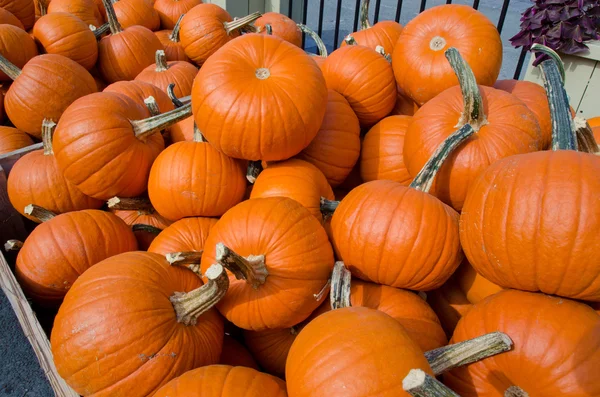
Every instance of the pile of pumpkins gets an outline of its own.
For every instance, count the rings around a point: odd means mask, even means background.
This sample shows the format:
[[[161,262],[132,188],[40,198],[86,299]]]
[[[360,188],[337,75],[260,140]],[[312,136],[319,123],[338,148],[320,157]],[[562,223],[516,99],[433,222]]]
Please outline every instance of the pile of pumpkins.
[[[21,157],[10,171],[7,185],[10,202],[22,215],[39,224],[24,242],[7,241],[7,249],[19,250],[14,271],[27,296],[41,307],[58,310],[50,336],[56,371],[82,396],[346,396],[600,396],[600,160],[597,143],[600,120],[573,119],[563,87],[560,60],[549,48],[535,47],[548,57],[541,64],[546,88],[525,81],[497,80],[502,62],[502,43],[495,26],[481,13],[464,5],[440,5],[424,11],[405,26],[392,21],[368,23],[369,0],[363,0],[360,30],[348,36],[330,55],[316,33],[276,12],[234,19],[221,7],[193,0],[0,0],[0,58],[1,102],[0,153],[12,153],[41,141],[40,148]],[[303,32],[317,40],[319,55],[302,51]]]

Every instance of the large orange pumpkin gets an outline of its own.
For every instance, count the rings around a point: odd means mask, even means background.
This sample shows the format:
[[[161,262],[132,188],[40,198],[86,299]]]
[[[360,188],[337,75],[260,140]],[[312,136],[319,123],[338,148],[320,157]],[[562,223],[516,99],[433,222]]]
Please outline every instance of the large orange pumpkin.
[[[461,396],[558,396],[573,397],[594,396],[600,394],[600,383],[597,376],[600,363],[600,316],[584,304],[556,297],[512,290],[508,290],[489,297],[475,305],[460,321],[453,335],[452,342],[460,342],[481,334],[498,330],[508,334],[515,344],[512,351],[454,370],[444,375],[444,382]]]
[[[140,72],[134,79],[138,81],[144,81],[154,85],[167,92],[167,87],[171,84],[175,84],[174,91],[177,97],[181,97],[190,95],[192,90],[192,86],[198,70],[195,66],[188,62],[184,61],[175,61],[167,62],[165,51],[159,49],[156,53],[156,60],[155,64],[149,66]]]
[[[325,231],[316,218],[298,202],[284,197],[249,199],[239,204],[224,214],[211,231],[202,258],[202,272],[215,263],[221,263],[233,270],[241,279],[230,274],[230,288],[224,299],[218,304],[218,308],[225,317],[240,328],[254,330],[290,327],[306,319],[321,303],[314,295],[319,293],[327,281],[333,265],[333,253]],[[242,268],[241,272],[233,267],[233,261]]]
[[[155,32],[156,35],[163,46],[168,61],[190,61],[180,41],[180,24],[182,19],[184,15],[181,15],[177,22],[173,28],[173,30],[163,30]],[[174,4],[182,3],[182,1],[174,3]]]
[[[9,24],[17,27],[23,30],[25,30],[23,25],[19,19],[13,14],[4,8],[0,7],[0,24]]]
[[[11,13],[20,20],[26,30],[30,29],[34,25],[35,19],[35,11],[33,1],[29,0],[0,0],[0,7]]]
[[[267,24],[271,26],[272,32],[271,34],[284,40],[298,47],[302,47],[302,32],[295,21],[284,15],[276,12],[267,12],[255,21],[254,25],[259,33],[268,34],[266,27]]]
[[[36,302],[45,306],[58,306],[78,277],[91,267],[103,260],[117,254],[138,249],[134,234],[124,222],[112,214],[97,210],[83,210],[71,212],[56,216],[36,227],[25,241],[18,255],[15,269],[17,277],[26,294]]]
[[[116,16],[123,28],[126,28],[137,25],[145,27],[152,31],[160,30],[160,20],[158,12],[153,6],[154,0],[110,0],[113,4]]]
[[[192,104],[194,117],[197,125],[210,143],[218,150],[234,158],[271,161],[287,159],[297,154],[307,146],[317,134],[326,112],[327,92],[322,73],[309,55],[297,47],[273,36],[256,34],[247,34],[226,44],[207,61],[196,76],[192,92]],[[302,84],[297,84],[296,78],[302,75]]]
[[[18,69],[22,69],[27,62],[38,54],[38,51],[35,43],[31,36],[21,29],[15,26],[7,24],[0,24],[0,36],[3,40],[0,40],[0,54]],[[7,74],[2,70],[0,70],[0,81],[9,81],[13,80],[17,77],[12,74]]]
[[[482,300],[488,296],[492,295],[502,290],[502,287],[499,286],[486,279],[474,270],[472,266],[465,259],[456,271],[452,278],[457,286],[462,290],[469,302],[474,304]]]
[[[13,151],[33,144],[33,141],[29,135],[15,128],[11,127],[4,126],[0,126],[0,155],[3,154],[8,153]]]
[[[173,143],[183,141],[192,141],[193,139],[194,133],[197,128],[195,125],[194,117],[192,116],[171,126],[170,133],[170,138]]]
[[[338,49],[329,55],[322,67],[328,88],[335,90],[345,97],[356,114],[362,127],[370,127],[389,114],[392,110],[396,101],[396,85],[390,63],[373,49],[356,45],[349,45]]]
[[[157,11],[159,15],[162,29],[174,29],[175,25],[182,14],[185,14],[196,6],[202,3],[202,0],[155,0],[154,7]]]
[[[163,256],[154,253],[133,252],[113,256],[87,270],[71,288],[57,314],[51,334],[51,345],[55,364],[59,374],[79,394],[101,397],[114,396],[141,397],[151,395],[170,380],[194,368],[215,363],[219,360],[223,337],[223,322],[218,313],[210,308],[227,287],[227,280],[220,266],[215,267],[205,288],[197,276],[186,269],[170,266]]]
[[[493,85],[499,74],[502,61],[502,45],[500,36],[496,28],[484,14],[466,5],[451,4],[433,7],[421,13],[407,24],[402,31],[392,55],[392,62],[396,80],[403,91],[419,105],[422,105],[443,91],[458,84],[458,80],[446,60],[444,54],[447,49],[453,47],[457,49],[471,66],[478,84],[489,86]]]
[[[205,243],[210,231],[218,220],[213,218],[192,217],[182,219],[174,223],[162,231],[154,240],[148,249],[149,252],[153,252],[165,255],[170,253],[185,252],[203,252]]]
[[[160,112],[162,113],[174,110],[174,106],[171,100],[165,92],[155,85],[143,81],[135,80],[130,81],[121,81],[111,84],[104,89],[103,92],[120,93],[132,99],[139,105],[143,106],[147,111],[148,117],[153,115],[147,107],[146,100],[150,97],[155,99]]]
[[[347,177],[356,163],[360,154],[360,125],[357,117],[345,98],[334,90],[328,90],[327,106],[324,119],[316,136],[311,142],[297,157],[314,165],[322,171],[330,185],[334,187],[341,184]]]
[[[219,362],[219,364],[227,365],[236,367],[237,366],[245,367],[259,370],[258,364],[256,362],[249,351],[243,345],[230,335],[225,334],[223,342],[223,346]]]
[[[47,10],[48,14],[57,12],[68,13],[77,17],[89,26],[92,25],[98,28],[103,24],[104,20],[94,0],[54,0],[48,1]]]
[[[473,306],[457,283],[453,274],[453,276],[437,289],[427,292],[427,301],[438,317],[443,328],[449,338],[451,337],[459,321]]]

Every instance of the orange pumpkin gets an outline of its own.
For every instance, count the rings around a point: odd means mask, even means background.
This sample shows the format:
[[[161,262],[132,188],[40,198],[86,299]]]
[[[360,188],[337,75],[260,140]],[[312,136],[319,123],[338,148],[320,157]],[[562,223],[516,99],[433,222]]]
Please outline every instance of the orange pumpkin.
[[[159,214],[154,209],[147,198],[123,198],[115,197],[108,200],[108,207],[111,211],[125,222],[133,230],[141,250],[147,250],[160,231],[168,227],[172,222],[164,218]]]
[[[322,171],[331,186],[340,185],[347,177],[356,163],[360,154],[360,125],[357,117],[345,98],[340,94],[332,90],[328,90],[327,106],[324,119],[316,136],[306,148],[295,157],[306,161],[314,165]]]
[[[38,51],[35,43],[31,36],[21,29],[15,26],[7,24],[2,24],[0,27],[0,36],[2,39],[0,42],[0,54],[18,69],[22,69],[27,62],[38,54]],[[0,69],[0,81],[12,81],[16,76],[10,76]]]
[[[242,344],[232,337],[226,334],[224,335],[223,346],[220,359],[219,360],[219,364],[231,366],[235,367],[239,366],[259,370],[258,365],[250,353]]]
[[[165,51],[159,49],[156,53],[156,61],[155,65],[151,65],[143,70],[136,76],[135,80],[140,81],[144,81],[154,85],[167,92],[167,87],[173,83],[175,84],[174,91],[177,97],[187,96],[191,94],[193,82],[198,70],[195,66],[188,62],[184,61],[175,61],[167,62]]]
[[[440,287],[432,291],[427,292],[427,301],[438,317],[442,326],[448,337],[451,337],[459,321],[473,306],[456,282],[454,275]]]
[[[418,111],[419,107],[411,98],[407,97],[403,91],[397,86],[397,97],[395,106],[390,115],[403,115],[412,116]]]
[[[298,47],[302,48],[302,32],[297,25],[296,22],[284,15],[276,12],[267,12],[255,21],[254,25],[259,33],[267,34],[267,30],[265,26],[269,24],[272,30],[272,35],[280,38]]]
[[[445,90],[458,84],[458,80],[446,60],[444,54],[447,49],[452,47],[456,48],[472,68],[478,85],[492,86],[498,77],[502,61],[502,45],[500,36],[496,27],[484,14],[467,5],[450,4],[433,7],[421,13],[407,24],[402,32],[392,55],[392,63],[397,82],[401,89],[420,106],[424,104]]]
[[[368,47],[374,50],[378,50],[378,47],[382,47],[385,54],[392,54],[403,28],[398,22],[392,21],[381,21],[372,26],[368,18],[369,0],[362,0],[361,5],[360,30],[349,35],[360,45]],[[345,39],[341,44],[342,47],[347,44]]]
[[[294,200],[282,197],[252,199],[241,203],[224,214],[211,231],[202,258],[202,273],[213,263],[220,263],[232,269],[232,259],[242,268],[241,272],[234,268],[235,273],[243,277],[239,280],[230,274],[230,287],[226,296],[218,305],[220,312],[230,321],[240,328],[255,330],[290,327],[307,318],[320,303],[314,295],[319,293],[327,281],[333,265],[333,253],[324,229],[311,213]]]
[[[392,110],[396,101],[396,85],[390,63],[373,49],[356,45],[349,45],[338,49],[329,55],[322,68],[328,88],[335,90],[345,97],[356,114],[362,127],[370,127],[389,114]]]
[[[74,283],[84,272],[102,260],[120,253],[137,250],[137,243],[132,232],[126,224],[112,214],[97,210],[81,210],[67,213],[53,217],[37,226],[25,241],[18,255],[15,269],[17,277],[26,294],[39,304],[46,306],[58,306]]]
[[[444,375],[444,382],[461,396],[503,395],[508,396],[545,396],[556,395],[574,397],[600,395],[600,383],[597,378],[597,372],[600,362],[600,316],[586,305],[561,298],[512,290],[497,293],[476,304],[459,322],[452,339],[453,343],[464,341],[480,334],[499,330],[509,335],[514,342],[514,350],[467,366],[458,368]]]
[[[154,240],[148,249],[149,252],[153,252],[165,255],[171,253],[196,251],[201,253],[204,249],[205,243],[211,229],[216,224],[217,220],[213,218],[191,217],[182,219],[172,224],[161,232]]]
[[[195,123],[194,118],[195,117],[191,116],[171,126],[170,133],[171,140],[174,144],[176,142],[187,141],[192,141],[194,133],[195,127]]]
[[[126,28],[137,25],[145,27],[151,31],[160,30],[160,20],[158,12],[154,9],[153,0],[115,0],[113,3],[115,14],[122,27]]]
[[[8,153],[13,151],[33,144],[31,137],[25,133],[15,128],[6,126],[0,126],[0,155],[3,154]]]
[[[35,11],[33,1],[27,0],[0,0],[0,7],[13,14],[17,18],[18,18],[26,30],[30,29],[34,25],[35,19]]]
[[[273,36],[254,34],[246,34],[224,46],[207,61],[196,76],[192,91],[192,105],[194,117],[197,125],[208,140],[216,149],[231,157],[252,160],[274,161],[287,159],[297,154],[307,146],[317,134],[326,110],[327,92],[322,74],[318,67],[304,51]],[[302,84],[291,83],[300,73],[302,77]],[[188,13],[181,24],[183,33],[183,22],[192,14]]]
[[[7,24],[15,26],[23,30],[25,30],[25,29],[21,21],[13,14],[4,8],[0,8],[0,24]]]
[[[154,394],[164,384],[189,370],[218,362],[223,338],[223,322],[218,313],[210,308],[227,287],[227,280],[220,266],[215,266],[216,274],[211,274],[206,288],[201,288],[202,282],[194,273],[178,267],[170,266],[162,255],[144,252],[131,252],[111,257],[92,267],[80,277],[67,294],[54,322],[51,337],[52,352],[58,373],[76,392],[83,395],[140,397]]]
[[[196,6],[202,4],[202,0],[155,0],[154,7],[157,11],[159,15],[161,27],[164,29],[174,29],[175,25],[182,14],[185,14]]]
[[[168,383],[156,393],[153,397],[183,397],[192,396],[215,397],[239,396],[252,397],[287,397],[285,383],[274,377],[260,372],[254,369],[240,366],[234,367],[227,365],[211,365],[190,371]]]
[[[365,181],[380,180],[386,179],[398,182],[403,185],[407,186],[412,182],[412,178],[409,173],[404,163],[403,151],[405,134],[412,120],[411,116],[390,116],[385,118],[371,128],[364,138],[361,150],[360,167],[361,178]]]
[[[600,143],[600,117],[595,117],[587,120],[589,125],[592,127],[593,133],[597,143]]]
[[[104,89],[104,92],[117,93],[122,94],[133,100],[138,104],[146,108],[148,116],[152,116],[152,115],[145,102],[150,97],[155,99],[160,112],[164,113],[175,109],[171,100],[165,92],[155,85],[145,82],[137,80],[132,81],[122,81],[111,84]]]
[[[288,354],[291,347],[296,337],[301,330],[309,321],[310,317],[298,325],[291,327],[279,329],[268,329],[260,331],[244,331],[244,340],[246,345],[254,357],[265,371],[273,375],[283,378],[285,377],[285,367]],[[327,301],[322,304],[329,304]]]
[[[155,32],[156,35],[163,46],[166,55],[167,61],[185,61],[189,62],[190,60],[186,54],[184,49],[180,41],[180,25],[183,15],[181,16],[172,30],[163,30]],[[174,4],[182,3],[180,1]]]
[[[54,0],[48,1],[47,10],[47,14],[59,12],[64,13],[68,13],[81,19],[87,26],[92,25],[97,28],[101,26],[104,20],[94,0]]]
[[[465,260],[456,271],[452,278],[454,279],[456,285],[462,290],[469,302],[475,304],[487,297],[501,291],[503,288],[486,279],[474,270],[472,266]]]

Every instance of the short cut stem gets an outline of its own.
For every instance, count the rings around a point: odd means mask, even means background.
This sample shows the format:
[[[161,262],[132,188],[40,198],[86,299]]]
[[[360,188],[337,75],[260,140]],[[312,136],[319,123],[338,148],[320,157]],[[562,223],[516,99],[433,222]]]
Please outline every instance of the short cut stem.
[[[117,18],[113,5],[113,2],[110,0],[102,0],[104,6],[106,10],[109,27],[112,34],[117,34],[122,33],[123,29]]]
[[[52,139],[54,131],[56,127],[56,123],[49,119],[43,119],[41,134],[43,146],[43,155],[54,155],[52,144]]]
[[[412,369],[403,380],[403,389],[412,396],[417,397],[461,397],[443,384],[420,369]]]
[[[339,261],[335,263],[331,278],[330,304],[332,310],[349,307],[351,307],[351,274],[342,261]]]
[[[132,231],[134,232],[138,231],[142,231],[150,233],[157,235],[161,233],[163,231],[162,230],[154,226],[145,224],[135,224],[133,225],[132,226]]]
[[[346,45],[358,45],[357,41],[356,41],[352,35],[349,35],[344,38],[344,43],[345,41]]]
[[[207,142],[207,141],[198,127],[195,121],[194,120],[193,127],[193,141],[196,142],[202,143],[203,142]]]
[[[132,124],[135,137],[143,141],[151,135],[164,129],[190,116],[191,114],[191,102],[181,107],[165,113],[145,119],[141,120],[129,121]]]
[[[24,209],[24,213],[29,216],[36,219],[41,223],[46,222],[57,216],[55,213],[42,207],[38,206],[34,204],[28,204]]]
[[[167,261],[172,265],[200,264],[201,259],[202,257],[203,251],[184,251],[178,252],[169,253],[165,255]]]
[[[96,28],[94,25],[89,25],[97,40],[99,39],[106,33],[110,30],[110,25],[108,22],[101,25],[102,26]]]
[[[158,72],[163,72],[168,70],[169,68],[169,64],[168,66],[166,55],[164,50],[157,50],[155,54],[155,62],[156,66],[155,71]]]
[[[23,244],[23,242],[14,239],[10,239],[5,242],[4,247],[5,251],[8,252],[14,252],[18,251],[22,248]]]
[[[321,213],[323,216],[325,218],[332,215],[335,211],[339,205],[340,201],[330,200],[326,199],[325,197],[321,197],[320,200],[320,209]]]
[[[129,198],[119,197],[115,196],[107,201],[108,208],[115,210],[138,211],[143,211],[154,212],[154,209],[148,197],[137,197]]]
[[[519,387],[517,386],[510,386],[504,393],[504,397],[529,397],[529,394]]]
[[[222,243],[218,243],[216,246],[216,260],[228,270],[233,273],[238,280],[243,279],[255,289],[258,289],[261,285],[265,283],[268,276],[268,272],[265,263],[264,255],[251,255],[247,257],[242,257],[231,249]]]
[[[262,163],[259,159],[258,161],[250,161],[247,168],[246,179],[252,184],[254,184],[256,180],[262,171],[263,170]]]
[[[592,128],[589,124],[586,119],[579,117],[575,117],[573,121],[577,139],[578,145],[578,150],[581,152],[596,154],[600,153],[600,149],[595,139]]]
[[[256,12],[247,16],[235,20],[230,22],[224,22],[223,24],[226,31],[228,35],[234,31],[243,27],[253,22],[261,17],[261,13]]]

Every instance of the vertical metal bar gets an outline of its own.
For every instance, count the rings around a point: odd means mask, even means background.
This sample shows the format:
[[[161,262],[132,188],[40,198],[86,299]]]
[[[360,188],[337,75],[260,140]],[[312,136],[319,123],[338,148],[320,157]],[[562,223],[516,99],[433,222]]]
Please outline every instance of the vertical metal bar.
[[[477,10],[478,10],[479,6],[480,0],[474,0],[473,4],[473,8]]]
[[[425,10],[426,6],[426,0],[421,0],[420,11],[421,12],[423,12]]]
[[[396,22],[399,22],[400,20],[401,13],[403,2],[403,0],[398,0],[396,13],[396,17],[395,18]]]
[[[353,32],[355,32],[358,30],[358,26],[360,15],[360,10],[361,0],[356,0],[355,13],[354,19]]]
[[[322,36],[323,27],[324,17],[324,1],[326,0],[320,0],[319,11],[318,33],[319,36]]]
[[[377,23],[379,20],[380,8],[381,4],[381,0],[376,0],[376,3],[374,13],[374,23]]]
[[[289,0],[288,3],[288,9],[287,16],[290,18],[292,18],[293,2],[293,0]]]
[[[304,0],[302,15],[302,24],[306,25],[307,21],[307,17],[308,5],[309,0]],[[302,33],[302,48],[305,49],[306,41],[306,34],[304,33]]]
[[[515,71],[513,78],[513,79],[518,80],[520,77],[521,73],[524,63],[527,53],[527,50],[524,48],[522,48]]]
[[[334,39],[333,48],[334,50],[338,48],[339,44],[338,42],[339,38],[340,21],[342,4],[342,0],[338,0],[337,3],[336,17],[335,28]]]
[[[503,27],[506,17],[510,2],[510,0],[504,0],[500,16],[498,23],[497,28],[500,33],[502,32]]]
[[[446,0],[446,4],[452,4],[452,0]]]

